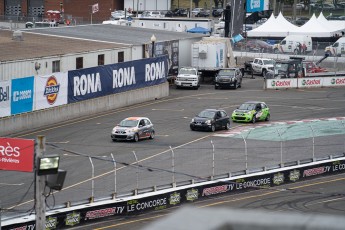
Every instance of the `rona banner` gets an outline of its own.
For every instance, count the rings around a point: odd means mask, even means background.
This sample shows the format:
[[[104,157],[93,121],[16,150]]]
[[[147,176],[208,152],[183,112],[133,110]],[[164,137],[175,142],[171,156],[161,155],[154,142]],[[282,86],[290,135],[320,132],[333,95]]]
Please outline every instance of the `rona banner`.
[[[108,95],[127,91],[160,84],[166,82],[168,71],[168,58],[166,55],[157,57],[126,62],[83,69],[70,71],[68,73],[68,103],[72,103],[80,101]]]

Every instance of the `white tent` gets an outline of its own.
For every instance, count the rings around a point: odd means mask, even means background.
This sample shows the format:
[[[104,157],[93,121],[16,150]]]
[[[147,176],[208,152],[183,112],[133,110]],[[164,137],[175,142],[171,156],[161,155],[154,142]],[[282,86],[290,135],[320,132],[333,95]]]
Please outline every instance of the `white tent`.
[[[329,28],[333,30],[335,32],[340,32],[344,30],[345,30],[345,21],[330,21],[325,18],[322,12],[321,12],[317,19],[318,22],[324,26]]]
[[[332,37],[334,34],[334,29],[331,28],[320,23],[317,19],[314,13],[313,15],[308,22],[306,22],[303,26],[299,27],[294,31],[290,34],[299,35],[308,35],[312,37],[316,37],[320,38],[325,37]]]
[[[276,19],[273,14],[271,16],[264,24],[252,30],[247,32],[247,36],[250,37],[285,37],[290,33],[293,31],[298,28],[298,27],[287,21],[281,13],[280,12]]]

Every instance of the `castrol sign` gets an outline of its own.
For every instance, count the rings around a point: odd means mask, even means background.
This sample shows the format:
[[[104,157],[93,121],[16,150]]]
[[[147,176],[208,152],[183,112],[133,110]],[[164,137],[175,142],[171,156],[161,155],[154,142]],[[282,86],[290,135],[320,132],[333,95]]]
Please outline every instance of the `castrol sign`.
[[[0,170],[20,171],[25,172],[32,172],[34,167],[34,140],[27,139],[11,138],[0,138]]]
[[[266,83],[266,87],[269,88],[275,89],[286,88],[296,88],[297,86],[297,79],[289,78],[285,78],[287,79],[268,79]]]

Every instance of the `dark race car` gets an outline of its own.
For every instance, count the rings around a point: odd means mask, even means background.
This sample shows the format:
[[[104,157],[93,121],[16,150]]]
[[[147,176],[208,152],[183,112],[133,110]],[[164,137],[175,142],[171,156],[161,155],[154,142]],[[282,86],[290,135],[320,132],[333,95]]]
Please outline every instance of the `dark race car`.
[[[214,109],[207,109],[202,111],[198,114],[198,115],[191,120],[190,125],[190,129],[194,131],[195,130],[202,130],[209,131],[213,132],[218,129],[230,129],[230,119],[226,112],[224,110]]]

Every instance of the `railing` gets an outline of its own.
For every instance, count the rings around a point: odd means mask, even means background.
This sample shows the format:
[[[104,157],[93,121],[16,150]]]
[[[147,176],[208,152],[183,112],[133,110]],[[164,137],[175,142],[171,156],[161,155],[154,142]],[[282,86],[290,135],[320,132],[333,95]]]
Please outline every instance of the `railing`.
[[[242,131],[236,132],[229,131],[216,133],[209,141],[197,142],[177,147],[169,146],[159,153],[155,153],[162,148],[144,150],[135,152],[124,149],[118,149],[113,146],[114,152],[109,152],[99,156],[93,156],[93,152],[81,153],[72,149],[79,149],[75,146],[61,143],[47,143],[47,152],[52,153],[57,152],[61,154],[60,167],[67,171],[64,189],[50,194],[54,199],[47,199],[47,206],[50,210],[116,198],[120,198],[187,185],[218,179],[258,172],[263,172],[270,169],[303,164],[324,159],[331,159],[337,156],[345,156],[345,118],[335,118],[324,120],[297,121],[291,125],[284,122],[264,123],[258,128],[250,125],[242,126]],[[5,218],[25,212],[33,203],[20,203],[22,195],[18,195],[18,199],[13,203],[6,202],[2,216]],[[78,165],[70,164],[70,160],[78,158]],[[21,188],[30,194],[32,188]],[[10,173],[3,172],[4,176],[10,176]]]

